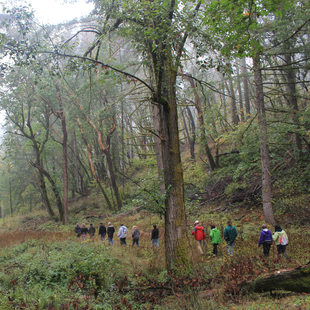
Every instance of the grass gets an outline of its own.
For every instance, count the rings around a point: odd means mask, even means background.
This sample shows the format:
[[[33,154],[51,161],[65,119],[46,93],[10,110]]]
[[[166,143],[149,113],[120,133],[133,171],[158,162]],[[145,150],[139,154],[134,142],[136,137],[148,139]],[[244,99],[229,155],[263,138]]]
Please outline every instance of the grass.
[[[131,237],[128,238],[128,247],[121,247],[116,236],[114,247],[102,244],[97,232],[93,240],[82,241],[73,234],[75,223],[59,229],[57,225],[53,226],[48,222],[40,222],[41,229],[47,228],[49,230],[12,231],[15,225],[22,218],[6,220],[6,226],[10,231],[0,233],[0,247],[2,248],[0,256],[0,291],[3,296],[0,305],[0,309],[22,309],[23,303],[35,305],[30,309],[44,309],[43,305],[52,309],[195,309],[305,309],[310,297],[306,294],[279,293],[275,295],[250,293],[245,295],[239,293],[239,286],[244,281],[251,281],[258,276],[271,273],[277,270],[296,267],[309,261],[308,250],[310,246],[310,232],[306,226],[296,226],[282,227],[287,231],[290,241],[287,252],[292,257],[292,261],[278,260],[276,254],[272,249],[269,260],[262,260],[262,249],[257,246],[262,222],[261,212],[254,210],[233,209],[226,213],[210,212],[213,210],[201,210],[189,218],[188,233],[190,244],[189,252],[193,262],[193,270],[190,278],[170,278],[165,269],[164,246],[163,238],[164,234],[162,219],[145,211],[128,216],[107,216],[103,219],[95,217],[88,221],[84,218],[79,218],[79,224],[83,221],[88,225],[92,222],[98,230],[99,223],[111,221],[117,230],[123,222],[129,229],[129,236],[133,225],[138,226],[141,233],[140,248],[131,248]],[[53,270],[68,269],[68,275],[78,275],[70,266],[70,257],[74,248],[82,252],[94,262],[93,269],[97,269],[96,262],[104,257],[117,262],[113,271],[114,275],[108,279],[109,285],[101,288],[94,294],[89,277],[83,282],[87,290],[77,289],[81,284],[77,278],[74,290],[67,280],[60,283],[51,281],[45,290],[41,288],[46,275],[29,284],[16,283],[14,295],[9,283],[15,283],[17,272],[33,275],[33,269],[29,268],[18,272],[19,265],[15,265],[17,261],[27,264],[43,264],[39,257],[49,257],[48,248],[53,253],[57,248],[60,254],[53,256],[56,262],[50,262],[51,269],[46,268],[48,275],[53,274]],[[211,223],[215,223],[222,232],[228,218],[232,219],[239,233],[235,248],[235,254],[233,258],[227,255],[224,244],[220,245],[218,258],[213,257],[211,244],[208,239],[202,256],[197,253],[191,231],[194,220],[198,219],[202,221],[208,235]],[[152,250],[150,237],[153,223],[159,224],[160,232],[160,250]],[[18,248],[34,242],[29,248],[18,252]],[[5,282],[9,287],[9,295],[2,289]],[[4,253],[14,253],[10,258]],[[87,274],[91,273],[92,269],[87,269]],[[63,262],[64,269],[59,269]],[[85,269],[87,264],[80,267]],[[25,229],[32,227],[25,225]]]

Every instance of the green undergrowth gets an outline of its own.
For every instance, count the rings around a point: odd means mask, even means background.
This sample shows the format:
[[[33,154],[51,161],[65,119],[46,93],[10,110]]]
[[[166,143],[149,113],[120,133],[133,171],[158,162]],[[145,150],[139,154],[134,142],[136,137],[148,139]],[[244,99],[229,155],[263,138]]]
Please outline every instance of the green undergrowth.
[[[40,241],[28,241],[17,246],[1,251],[0,260],[0,293],[2,296],[0,303],[0,309],[45,309],[55,307],[52,309],[59,309],[65,305],[69,306],[69,309],[87,309],[90,305],[95,309],[98,301],[104,299],[108,291],[112,289],[114,281],[119,278],[121,273],[118,260],[110,256],[108,252],[102,248],[88,243],[80,243],[72,241],[48,243]]]
[[[261,225],[258,212],[252,212],[238,220],[234,218],[239,212],[224,217],[218,213],[201,215],[201,219],[205,224],[207,236],[210,229],[209,222],[220,223],[218,226],[221,232],[227,218],[232,218],[239,232],[235,248],[235,254],[233,258],[227,255],[224,244],[219,245],[219,257],[212,256],[212,246],[208,240],[202,257],[197,252],[194,241],[190,236],[190,256],[193,262],[193,270],[189,277],[170,276],[165,269],[163,240],[160,241],[160,249],[155,251],[151,249],[149,240],[151,217],[145,213],[135,215],[129,219],[134,223],[139,222],[141,232],[140,249],[132,248],[128,239],[129,247],[120,247],[117,237],[113,248],[101,243],[96,235],[95,242],[76,240],[73,236],[64,241],[40,240],[30,240],[13,247],[2,249],[0,257],[0,309],[120,309],[242,309],[274,309],[272,305],[277,305],[276,309],[303,308],[309,301],[309,295],[277,292],[260,294],[249,293],[245,294],[240,292],[240,284],[282,269],[294,268],[309,261],[310,233],[306,226],[290,226],[285,228],[289,236],[290,242],[287,251],[291,258],[291,262],[284,259],[277,260],[276,251],[272,248],[270,257],[264,261],[262,257],[262,249],[257,246]]]

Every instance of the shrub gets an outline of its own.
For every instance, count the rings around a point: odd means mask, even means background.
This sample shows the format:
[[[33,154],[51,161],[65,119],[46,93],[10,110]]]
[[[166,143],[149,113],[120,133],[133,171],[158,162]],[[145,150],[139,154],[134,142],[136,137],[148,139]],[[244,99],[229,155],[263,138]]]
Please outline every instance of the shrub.
[[[86,300],[94,300],[101,290],[107,290],[117,276],[117,261],[109,257],[106,251],[101,247],[87,243],[80,243],[71,241],[51,243],[45,243],[41,241],[28,241],[18,246],[8,249],[5,254],[0,256],[0,265],[2,270],[6,270],[6,273],[0,273],[0,294],[7,296],[17,304],[25,304],[31,308],[30,304],[39,309],[43,309],[49,305],[57,306],[74,301],[79,303]]]

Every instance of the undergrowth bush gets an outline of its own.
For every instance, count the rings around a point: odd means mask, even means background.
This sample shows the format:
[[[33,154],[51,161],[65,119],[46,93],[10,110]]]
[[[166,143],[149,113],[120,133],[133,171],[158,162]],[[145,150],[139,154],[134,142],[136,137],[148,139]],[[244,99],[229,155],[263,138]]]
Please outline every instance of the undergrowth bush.
[[[81,243],[70,241],[63,242],[47,243],[40,241],[29,241],[12,248],[8,248],[6,252],[2,251],[0,258],[0,264],[1,268],[0,277],[0,294],[4,296],[11,301],[12,308],[26,307],[28,309],[44,309],[51,306],[58,307],[62,305],[70,303],[79,305],[78,309],[88,306],[92,303],[96,303],[96,298],[103,290],[108,290],[119,275],[118,261],[108,255],[104,248],[93,245],[89,243]]]

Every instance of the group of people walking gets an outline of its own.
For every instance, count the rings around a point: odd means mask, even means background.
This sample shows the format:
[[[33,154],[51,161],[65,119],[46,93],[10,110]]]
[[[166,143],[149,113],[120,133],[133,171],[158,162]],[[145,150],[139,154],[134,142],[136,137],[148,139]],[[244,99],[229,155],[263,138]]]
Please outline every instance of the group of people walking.
[[[104,242],[106,237],[109,245],[114,245],[114,237],[115,229],[111,222],[108,222],[107,228],[103,223],[100,223],[99,230],[98,228],[98,233],[102,242]],[[89,228],[87,228],[84,222],[80,227],[79,224],[76,225],[74,230],[78,237],[80,237],[85,241],[88,233],[91,239],[95,237],[96,228],[91,223]],[[123,224],[121,224],[118,230],[117,236],[120,241],[120,245],[124,246],[128,245],[126,239],[128,238],[129,234],[128,228]],[[158,249],[159,245],[159,230],[154,223],[151,237],[152,247],[156,246]],[[137,226],[133,226],[131,235],[132,237],[132,246],[136,245],[139,248],[140,232]]]
[[[286,252],[286,248],[288,244],[288,238],[286,232],[278,225],[275,226],[275,231],[273,235],[264,223],[261,231],[258,246],[263,246],[263,253],[265,257],[269,256],[271,246],[274,242],[277,248],[278,258],[282,255],[286,258],[289,259],[289,258]],[[234,251],[234,247],[236,238],[238,234],[235,225],[234,227],[229,219],[223,233],[224,239],[226,243],[226,249],[229,255],[233,257]],[[197,249],[200,254],[203,254],[203,246],[205,243],[207,238],[203,227],[198,220],[196,220],[192,231],[192,235],[194,235],[196,241]],[[218,255],[218,246],[222,241],[221,234],[214,224],[211,224],[211,229],[209,235],[213,249],[212,253],[216,256]]]
[[[278,258],[282,254],[286,259],[290,259],[286,252],[286,248],[288,244],[288,237],[285,231],[277,224],[273,235],[264,223],[261,231],[258,246],[263,246],[263,253],[265,257],[269,256],[271,246],[274,242],[277,248]],[[234,249],[235,241],[238,235],[235,225],[234,227],[229,219],[224,230],[223,235],[226,245],[227,252],[230,256],[234,256]],[[192,232],[195,238],[197,249],[200,254],[204,254],[203,247],[205,245],[207,237],[204,228],[198,220],[195,220]],[[113,236],[114,238],[115,228],[109,221],[107,227],[101,222],[99,228],[98,233],[102,242],[104,242],[106,237],[110,246],[114,244]],[[210,240],[213,247],[212,253],[216,256],[218,256],[218,245],[222,243],[221,233],[215,225],[216,224],[211,224],[211,229],[209,235]],[[80,227],[77,223],[75,230],[77,237],[81,237],[85,241],[88,233],[91,239],[93,239],[95,235],[96,229],[91,223],[88,229],[84,223]],[[125,246],[127,245],[127,239],[129,235],[128,228],[123,224],[121,224],[118,230],[117,236],[120,241],[120,245]],[[154,223],[151,235],[151,243],[152,247],[159,247],[159,230]],[[133,226],[131,235],[132,239],[132,248],[135,244],[139,248],[140,236],[140,232],[137,226]]]

